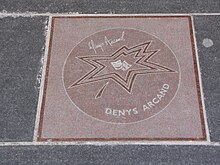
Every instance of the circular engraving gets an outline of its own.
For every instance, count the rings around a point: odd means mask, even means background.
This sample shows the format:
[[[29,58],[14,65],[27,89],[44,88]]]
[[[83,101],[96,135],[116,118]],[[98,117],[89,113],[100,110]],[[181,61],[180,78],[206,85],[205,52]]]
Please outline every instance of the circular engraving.
[[[154,36],[142,31],[131,29],[117,28],[119,29],[110,29],[98,32],[82,40],[79,44],[74,47],[68,56],[64,64],[63,73],[63,81],[66,92],[74,105],[91,117],[107,122],[114,123],[132,123],[147,119],[157,114],[167,107],[174,97],[178,89],[180,74],[180,69],[176,57],[166,44]]]

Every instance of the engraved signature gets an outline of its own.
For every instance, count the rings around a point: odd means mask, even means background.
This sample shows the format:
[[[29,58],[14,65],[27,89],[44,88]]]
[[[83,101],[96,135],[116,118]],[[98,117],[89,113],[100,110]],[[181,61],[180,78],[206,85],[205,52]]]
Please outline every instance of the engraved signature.
[[[106,37],[108,36],[105,36],[104,38],[104,42],[96,44],[92,39],[88,44],[90,50],[94,50],[95,54],[98,52],[95,50],[100,49],[101,49],[103,53],[104,51],[104,47],[107,46],[112,46],[116,43],[120,41],[125,41],[124,36],[125,35],[124,30],[119,38],[110,39]]]

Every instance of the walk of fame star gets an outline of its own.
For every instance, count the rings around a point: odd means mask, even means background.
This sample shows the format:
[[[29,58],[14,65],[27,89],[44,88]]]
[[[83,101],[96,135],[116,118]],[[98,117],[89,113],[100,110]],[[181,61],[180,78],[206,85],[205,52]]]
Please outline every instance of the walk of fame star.
[[[92,70],[75,82],[67,88],[72,88],[77,86],[104,80],[112,80],[119,85],[130,94],[135,81],[138,75],[154,74],[165,73],[175,73],[176,71],[167,67],[154,62],[150,61],[151,58],[156,55],[160,51],[159,49],[155,50],[148,50],[153,41],[149,41],[142,43],[129,48],[127,46],[123,46],[110,55],[102,55],[96,56],[98,55],[83,56],[75,57],[92,66],[93,68]],[[107,86],[109,82],[107,82],[99,91],[95,98],[101,97],[104,90]]]

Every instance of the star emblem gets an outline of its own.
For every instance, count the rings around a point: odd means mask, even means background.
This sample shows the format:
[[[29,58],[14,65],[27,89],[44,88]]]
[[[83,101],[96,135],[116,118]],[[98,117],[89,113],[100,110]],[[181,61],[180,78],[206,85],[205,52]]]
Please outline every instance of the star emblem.
[[[160,51],[159,49],[155,50],[148,50],[153,41],[148,41],[131,47],[123,46],[110,55],[95,55],[83,56],[75,57],[93,67],[94,68],[75,82],[71,84],[68,88],[72,88],[81,85],[107,80],[112,80],[120,86],[126,91],[131,94],[133,86],[138,75],[156,74],[165,73],[177,73],[173,70],[166,66],[161,65],[157,63],[150,61],[151,58],[156,55]],[[110,82],[108,81],[98,92],[95,98],[100,98],[102,95],[105,89]]]

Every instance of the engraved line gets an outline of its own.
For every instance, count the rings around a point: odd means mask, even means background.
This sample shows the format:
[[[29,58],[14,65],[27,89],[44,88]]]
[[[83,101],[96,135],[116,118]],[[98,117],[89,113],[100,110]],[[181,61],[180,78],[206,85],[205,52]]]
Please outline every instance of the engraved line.
[[[127,55],[136,52],[138,53],[134,56],[137,57],[139,57],[139,53],[141,52],[142,49],[144,54],[152,52],[151,53],[149,56],[145,55],[141,55],[140,59],[135,62],[136,63],[143,64],[143,65],[149,67],[147,66],[140,62],[144,61],[147,65],[149,63],[156,66],[164,69],[168,71],[166,72],[176,72],[166,67],[146,61],[148,60],[160,50],[152,51],[146,51],[149,46],[152,42],[153,41],[149,41],[137,45],[130,48],[128,48],[125,46],[123,46],[120,48],[110,56],[94,56],[90,57],[86,56],[76,57],[91,65],[95,68],[89,72],[84,76],[67,88],[71,88],[74,86],[80,85],[106,79],[112,78],[117,83],[130,93],[132,89],[131,89],[135,79],[133,77],[130,82],[129,79],[131,76],[129,75],[137,76],[129,73],[133,72],[133,70],[128,71],[128,75],[125,80],[120,76],[116,73],[112,73],[98,76],[95,76],[99,73],[105,68],[107,67],[103,65],[103,64],[98,61],[102,60],[112,60],[112,58],[115,59],[119,57],[123,54],[123,55]],[[131,50],[139,47],[144,45],[144,51],[143,48],[137,49],[139,50],[134,50],[131,52],[127,52],[125,53],[123,49],[127,50]],[[122,83],[112,76],[116,76],[121,79]],[[158,73],[161,71],[156,68],[150,67],[157,70],[157,74]],[[102,67],[101,68],[94,64],[93,62],[100,65]],[[122,49],[123,51],[123,52],[117,55],[117,53],[121,51]],[[145,74],[148,73],[153,73],[151,72],[144,72]],[[145,70],[147,69],[141,69],[137,71]],[[82,82],[83,80],[87,80],[86,82]],[[99,58],[97,59],[90,59],[92,58]],[[127,83],[125,85],[123,85],[123,83]],[[128,80],[129,82],[129,84],[127,84]],[[134,74],[138,74],[140,73],[136,73]],[[148,69],[151,70],[153,69]]]
[[[101,97],[103,93],[109,82],[107,82],[99,91],[97,95],[96,94],[95,99],[97,99]]]

